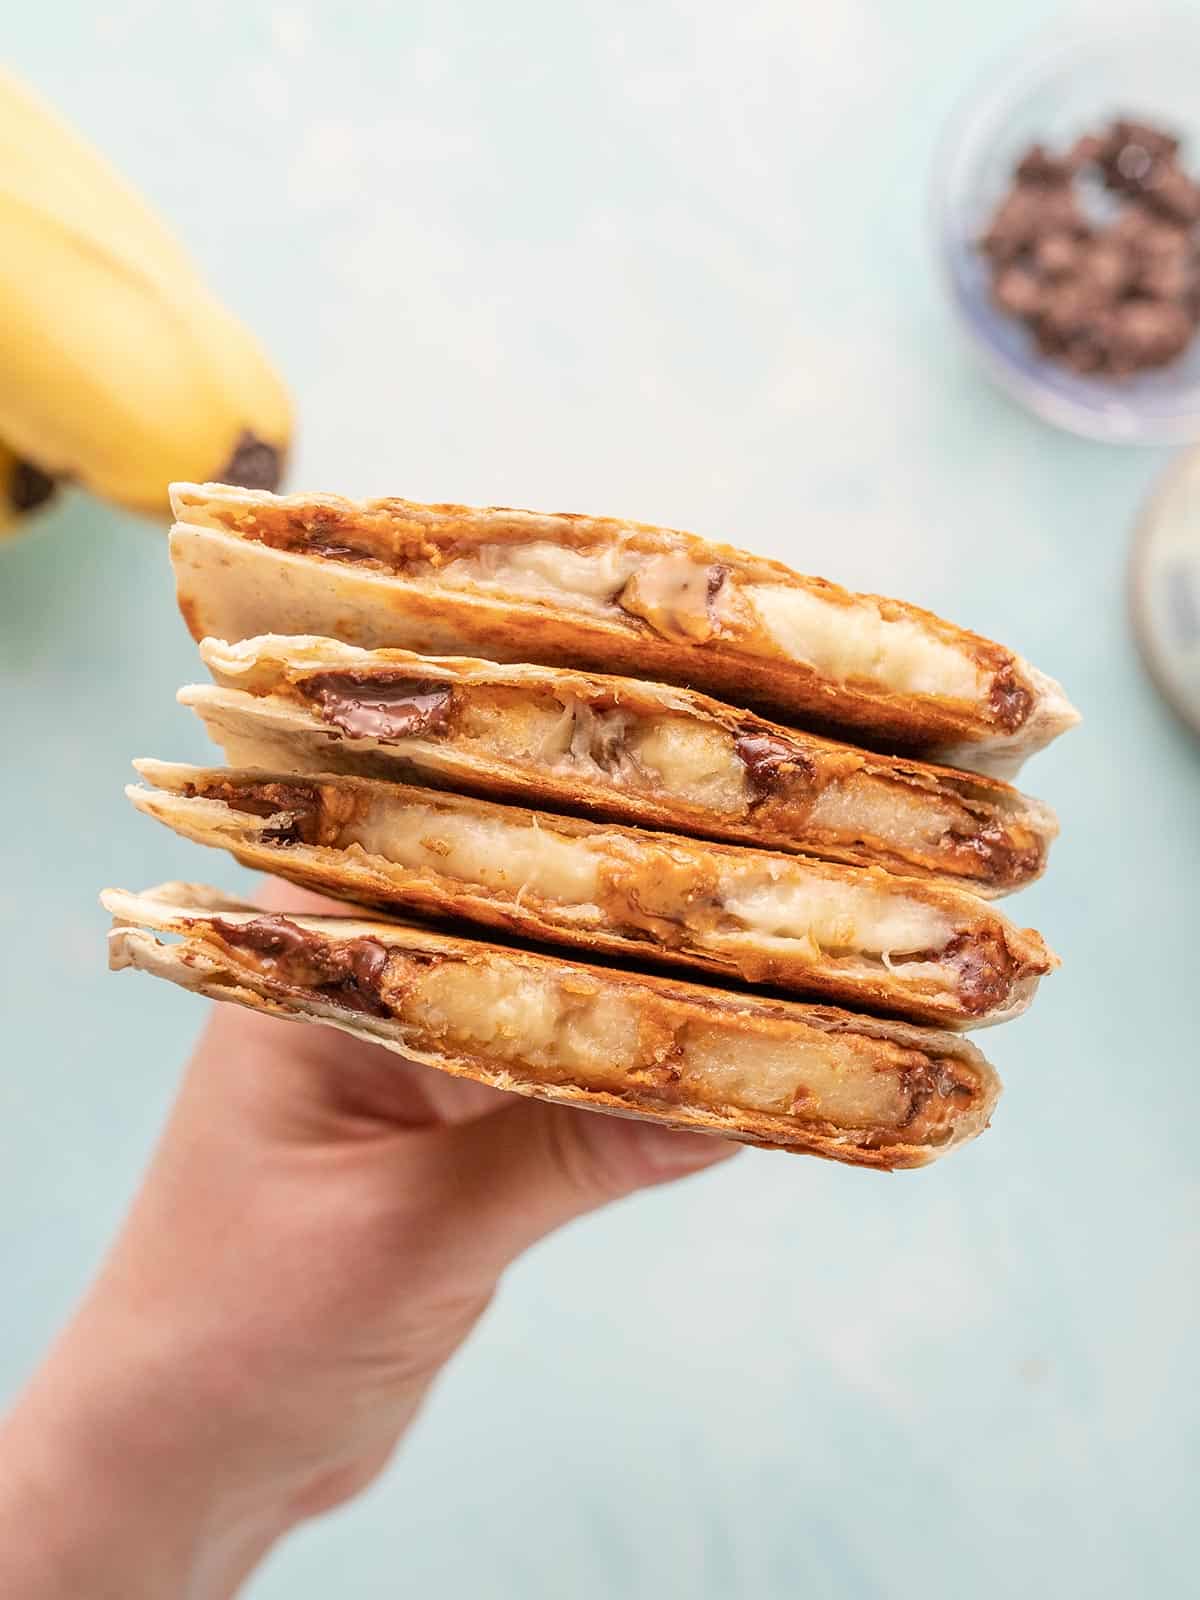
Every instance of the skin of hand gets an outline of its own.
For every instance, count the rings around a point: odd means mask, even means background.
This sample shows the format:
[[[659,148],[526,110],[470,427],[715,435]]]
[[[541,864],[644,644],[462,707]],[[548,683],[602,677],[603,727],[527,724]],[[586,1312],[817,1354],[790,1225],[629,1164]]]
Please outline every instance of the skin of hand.
[[[604,1203],[715,1164],[737,1148],[719,1140],[508,1095],[417,1065],[328,1028],[279,1022],[230,1005],[216,1007],[194,1054],[165,1133],[117,1242],[80,1308],[0,1428],[0,1593],[15,1600],[227,1598],[288,1528],[355,1495],[382,1469],[439,1371],[477,1322],[506,1266],[541,1236]],[[260,899],[269,910],[337,910],[329,902],[271,883]]]

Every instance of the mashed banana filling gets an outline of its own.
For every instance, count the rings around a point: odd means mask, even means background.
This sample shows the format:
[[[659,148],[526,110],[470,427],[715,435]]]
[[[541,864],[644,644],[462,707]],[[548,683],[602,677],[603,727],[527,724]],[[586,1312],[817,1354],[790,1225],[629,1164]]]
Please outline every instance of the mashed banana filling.
[[[972,778],[946,773],[934,781],[906,766],[813,741],[807,743],[749,720],[739,730],[715,719],[673,710],[649,712],[616,698],[486,682],[420,678],[411,672],[376,670],[307,672],[278,687],[348,738],[394,744],[417,760],[426,744],[499,759],[525,772],[532,783],[558,775],[596,785],[599,800],[612,791],[658,804],[665,800],[714,814],[713,825],[742,823],[771,847],[798,848],[850,861],[875,853],[907,869],[958,877],[1003,891],[1037,876],[1044,864],[1048,834],[1022,818],[1022,798],[996,785],[994,793]]]
[[[1008,663],[980,663],[970,645],[950,642],[910,615],[889,615],[888,603],[867,595],[830,595],[793,583],[752,581],[748,575],[677,549],[656,554],[621,538],[606,538],[582,549],[545,539],[390,541],[373,528],[315,518],[266,524],[245,530],[246,536],[281,548],[373,565],[415,582],[548,602],[594,616],[607,614],[637,621],[672,643],[701,644],[719,636],[779,655],[835,681],[899,695],[919,695],[986,705],[1001,729],[1015,733],[1033,709],[1033,696]]]
[[[698,992],[695,999],[671,998],[568,965],[530,962],[493,949],[469,957],[401,951],[368,936],[329,940],[283,916],[265,915],[246,920],[215,919],[193,925],[197,934],[221,945],[233,962],[270,988],[301,999],[401,1023],[415,1050],[441,1049],[492,1068],[518,1068],[549,1084],[568,1083],[667,1107],[679,1103],[789,1115],[802,1122],[860,1130],[866,1141],[901,1132],[911,1141],[936,1144],[952,1136],[955,1119],[981,1096],[980,1078],[970,1063],[948,1052],[944,1055],[802,1020],[794,1012],[750,1033]]]
[[[874,599],[862,595],[847,603],[837,603],[795,586],[750,584],[744,594],[768,634],[787,655],[808,662],[820,672],[839,681],[873,680],[895,693],[930,695],[974,701],[985,689],[991,675],[981,670],[971,654],[931,634],[928,628],[908,617],[888,618]]]
[[[967,1016],[1002,1009],[1032,968],[1007,944],[1002,923],[965,921],[943,903],[866,875],[832,875],[804,861],[641,836],[617,829],[582,829],[564,820],[414,790],[347,784],[219,777],[183,785],[184,797],[221,804],[266,823],[253,831],[262,844],[285,849],[300,844],[349,854],[383,877],[398,870],[395,893],[420,895],[427,884],[448,897],[484,897],[515,914],[535,915],[543,929],[611,931],[664,950],[726,958],[733,969],[756,975],[764,961],[781,963],[775,976],[890,977],[922,995],[946,995]]]

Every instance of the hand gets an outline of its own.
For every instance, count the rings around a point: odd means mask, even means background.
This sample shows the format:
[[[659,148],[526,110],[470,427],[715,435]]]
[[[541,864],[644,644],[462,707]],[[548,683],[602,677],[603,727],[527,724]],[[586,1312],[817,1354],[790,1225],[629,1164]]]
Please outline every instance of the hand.
[[[274,1541],[296,1522],[352,1497],[381,1470],[436,1375],[482,1314],[506,1265],[545,1233],[608,1201],[715,1163],[737,1148],[715,1139],[526,1100],[427,1069],[325,1027],[281,1023],[228,1005],[216,1008],[193,1058],[165,1135],[116,1247],[83,1305],[0,1431],[0,1593],[21,1600],[229,1596]],[[262,898],[269,910],[329,909],[328,903],[272,883]]]

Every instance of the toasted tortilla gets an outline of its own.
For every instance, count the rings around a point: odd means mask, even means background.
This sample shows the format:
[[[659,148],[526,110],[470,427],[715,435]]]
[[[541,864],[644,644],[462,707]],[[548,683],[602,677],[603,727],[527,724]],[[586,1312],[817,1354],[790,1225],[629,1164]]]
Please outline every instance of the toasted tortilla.
[[[1006,1020],[1027,1008],[1041,976],[1058,963],[1036,932],[1019,929],[988,904],[966,893],[883,873],[486,802],[480,798],[357,777],[211,769],[144,761],[134,764],[152,788],[129,787],[128,796],[139,809],[197,843],[226,849],[244,864],[364,906],[470,920],[517,935],[632,960],[647,959],[868,1008],[937,1026],[967,1028]]]
[[[431,1067],[518,1093],[872,1168],[921,1167],[984,1129],[1001,1090],[996,1074],[976,1048],[956,1036],[810,1005],[739,994],[502,947],[398,924],[356,918],[269,915],[198,885],[166,884],[138,895],[111,888],[101,898],[115,920],[108,947],[112,969],[138,968],[199,993],[281,1018],[324,1023]]]
[[[357,503],[330,495],[278,496],[219,485],[175,484],[171,549],[180,606],[193,634],[235,641],[268,632],[325,635],[366,647],[401,647],[427,654],[467,654],[616,673],[687,685],[780,718],[899,752],[1004,776],[1078,719],[1060,687],[1007,649],[904,602],[849,591],[770,561],[680,532],[610,519],[380,500]]]
[[[185,687],[178,698],[197,712],[232,766],[398,778],[625,822],[942,880],[990,897],[1013,892],[1041,875],[1058,824],[1050,808],[997,780],[885,756],[784,728],[685,689],[564,669],[423,656],[400,650],[368,651],[324,638],[267,635],[233,644],[206,638],[199,649],[216,683]]]

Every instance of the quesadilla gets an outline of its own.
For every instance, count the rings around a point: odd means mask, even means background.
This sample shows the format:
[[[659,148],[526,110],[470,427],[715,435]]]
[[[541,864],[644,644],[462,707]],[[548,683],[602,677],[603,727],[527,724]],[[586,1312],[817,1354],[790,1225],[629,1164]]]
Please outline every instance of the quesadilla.
[[[564,669],[423,656],[400,650],[367,651],[327,639],[268,635],[234,644],[206,638],[199,650],[216,683],[185,687],[178,698],[197,712],[232,766],[387,777],[513,799],[620,821],[951,881],[984,896],[1007,894],[1039,877],[1058,824],[1051,809],[996,780],[878,755],[773,724],[685,689]]]
[[[152,788],[129,787],[136,807],[197,843],[225,848],[244,864],[368,907],[466,919],[531,939],[569,945],[629,960],[648,958],[748,982],[764,983],[941,1026],[976,1027],[1016,1015],[1028,1006],[1040,977],[1058,964],[1037,933],[1016,928],[993,907],[967,893],[889,874],[487,802],[479,798],[357,777],[325,775],[312,778],[141,761],[134,764]]]
[[[182,612],[194,634],[236,641],[267,632],[324,634],[352,644],[560,665],[684,684],[780,718],[952,765],[1006,775],[1078,718],[1059,686],[1007,649],[903,602],[849,591],[753,555],[680,532],[612,519],[382,500],[355,502],[330,495],[278,496],[219,485],[175,484],[171,549]]]
[[[192,990],[278,1017],[326,1023],[426,1065],[519,1093],[877,1168],[921,1166],[983,1130],[999,1095],[998,1079],[979,1051],[960,1037],[799,1003],[737,993],[489,945],[420,928],[348,917],[268,915],[196,885],[171,884],[137,895],[110,889],[101,898],[115,919],[109,947],[112,968],[139,968]]]

